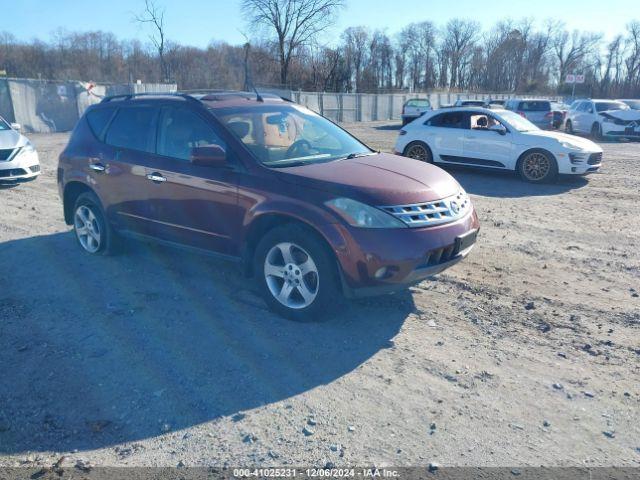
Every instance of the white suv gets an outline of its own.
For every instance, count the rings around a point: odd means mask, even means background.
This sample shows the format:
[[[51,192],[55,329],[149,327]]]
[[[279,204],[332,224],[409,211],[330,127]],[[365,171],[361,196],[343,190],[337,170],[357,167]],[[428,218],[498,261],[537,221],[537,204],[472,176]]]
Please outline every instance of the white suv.
[[[587,134],[596,139],[607,137],[629,138],[640,139],[640,111],[633,110],[623,102],[614,100],[594,100],[588,99],[575,101],[571,106],[566,118],[565,129],[567,133]]]
[[[452,109],[443,109],[428,113],[403,128],[400,132],[395,148],[395,153],[426,162],[489,168],[496,170],[516,170],[526,181],[537,183],[553,180],[559,174],[585,174],[597,171],[601,165],[603,150],[590,140],[558,132],[542,130],[515,112],[474,107]]]

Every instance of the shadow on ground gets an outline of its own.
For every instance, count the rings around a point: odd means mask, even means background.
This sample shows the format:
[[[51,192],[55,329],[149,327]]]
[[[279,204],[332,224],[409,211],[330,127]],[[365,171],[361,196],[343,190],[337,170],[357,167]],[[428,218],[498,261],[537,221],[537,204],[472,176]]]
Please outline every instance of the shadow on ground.
[[[399,130],[403,127],[401,123],[390,123],[392,124],[377,125],[373,127],[375,130],[384,131],[390,131]]]
[[[236,265],[141,244],[117,257],[90,257],[79,250],[71,233],[61,233],[0,243],[0,364],[3,370],[0,385],[0,453],[48,450],[61,451],[93,449],[156,436],[167,430],[178,430],[284,399],[330,383],[358,367],[381,349],[389,348],[407,315],[416,308],[409,293],[346,306],[344,311],[323,323],[295,324],[271,314],[247,286]]]
[[[558,195],[587,186],[589,182],[587,177],[579,176],[560,176],[556,183],[532,184],[521,180],[515,172],[490,171],[438,164],[456,178],[461,185],[468,193],[490,197],[498,197],[511,198]]]

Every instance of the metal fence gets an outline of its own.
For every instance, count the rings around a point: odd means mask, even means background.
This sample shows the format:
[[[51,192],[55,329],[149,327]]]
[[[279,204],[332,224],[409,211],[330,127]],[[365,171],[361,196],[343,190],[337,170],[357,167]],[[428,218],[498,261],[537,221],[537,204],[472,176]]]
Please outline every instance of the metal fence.
[[[360,122],[394,120],[400,120],[404,103],[409,99],[418,98],[429,100],[433,108],[437,108],[454,103],[458,100],[504,100],[516,96],[512,94],[466,93],[372,94],[359,94],[337,93],[292,91],[289,98],[297,103],[305,106],[336,122]],[[560,97],[550,97],[527,95],[517,95],[518,98],[545,98],[551,100],[556,100]]]
[[[142,83],[126,84],[94,84],[89,82],[71,81],[63,82],[32,79],[24,79],[9,78],[0,80],[0,115],[10,122],[20,123],[25,132],[45,133],[71,130],[84,111],[89,105],[100,102],[104,96],[119,94],[154,92],[158,93],[175,92],[178,87],[174,84],[146,84]]]

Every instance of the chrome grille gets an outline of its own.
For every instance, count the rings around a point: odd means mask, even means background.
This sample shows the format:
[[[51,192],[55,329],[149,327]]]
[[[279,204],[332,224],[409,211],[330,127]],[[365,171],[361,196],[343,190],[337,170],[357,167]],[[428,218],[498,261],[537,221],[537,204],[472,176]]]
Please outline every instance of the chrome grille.
[[[452,222],[466,215],[469,210],[471,205],[470,200],[465,192],[461,191],[456,195],[435,201],[415,204],[379,207],[402,221],[410,227],[419,227],[437,225]]]

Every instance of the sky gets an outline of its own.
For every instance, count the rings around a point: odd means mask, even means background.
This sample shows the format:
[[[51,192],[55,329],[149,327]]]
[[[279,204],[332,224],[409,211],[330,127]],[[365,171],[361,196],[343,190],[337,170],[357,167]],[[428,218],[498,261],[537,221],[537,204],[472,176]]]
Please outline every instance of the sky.
[[[346,0],[346,7],[340,12],[336,26],[324,36],[328,45],[334,42],[345,27],[362,24],[373,29],[385,29],[391,36],[410,22],[430,20],[439,25],[446,23],[450,18],[459,17],[479,21],[484,28],[491,27],[498,19],[530,17],[541,23],[547,18],[562,19],[570,29],[600,32],[609,38],[622,31],[632,17],[629,12],[637,12],[636,18],[640,19],[638,0],[483,0]],[[46,41],[54,30],[61,28],[70,31],[104,30],[112,32],[122,39],[136,38],[145,41],[149,31],[132,20],[133,16],[144,9],[144,0],[108,0],[100,2],[84,2],[80,0],[0,0],[0,32],[8,31],[23,41],[38,38]],[[155,0],[166,8],[165,20],[168,38],[181,44],[202,47],[215,40],[236,44],[244,42],[243,32],[250,33],[240,9],[240,0]]]

